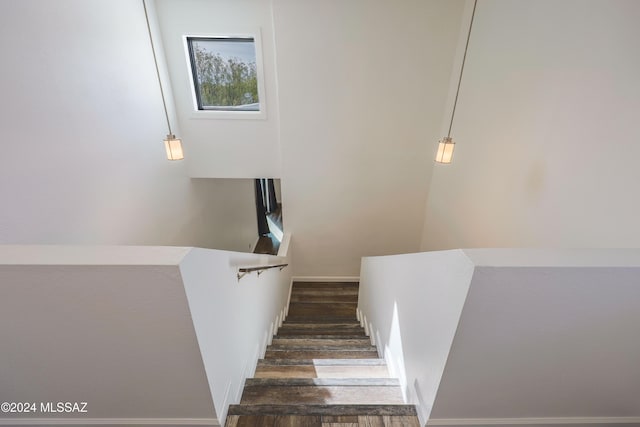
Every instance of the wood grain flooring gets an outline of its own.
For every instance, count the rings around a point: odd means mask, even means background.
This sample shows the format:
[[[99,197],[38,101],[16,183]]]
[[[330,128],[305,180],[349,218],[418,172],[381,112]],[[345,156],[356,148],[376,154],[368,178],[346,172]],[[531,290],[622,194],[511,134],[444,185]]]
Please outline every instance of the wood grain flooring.
[[[398,380],[390,378],[386,365],[356,319],[358,283],[318,283],[294,282],[292,289],[288,316],[257,365],[254,378],[247,379],[239,405],[230,405],[225,427],[293,427],[297,426],[328,427],[366,426],[371,427],[419,427],[414,406],[404,404]]]
[[[420,427],[416,416],[335,416],[314,416],[292,415],[266,415],[246,416],[232,415],[227,418],[226,427]]]

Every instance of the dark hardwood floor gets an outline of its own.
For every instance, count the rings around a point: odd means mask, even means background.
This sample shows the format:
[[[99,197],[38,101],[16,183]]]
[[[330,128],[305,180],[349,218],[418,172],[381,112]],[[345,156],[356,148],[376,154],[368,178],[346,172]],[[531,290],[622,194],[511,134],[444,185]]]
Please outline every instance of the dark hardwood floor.
[[[264,254],[277,255],[280,245],[280,243],[271,232],[270,234],[264,236],[260,236],[257,243],[253,253],[260,254]]]
[[[420,427],[416,416],[378,416],[374,415],[364,416],[342,416],[320,415],[312,416],[290,415],[267,415],[239,416],[236,415],[228,417],[226,427]]]

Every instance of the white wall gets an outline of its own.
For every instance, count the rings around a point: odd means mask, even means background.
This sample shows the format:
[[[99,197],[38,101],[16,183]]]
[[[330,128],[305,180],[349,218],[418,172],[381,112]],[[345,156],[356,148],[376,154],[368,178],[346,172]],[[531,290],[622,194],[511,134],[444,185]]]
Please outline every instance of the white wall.
[[[424,250],[466,247],[634,247],[640,246],[640,228],[636,225],[640,204],[633,185],[640,179],[636,160],[640,155],[637,113],[640,109],[640,57],[637,53],[640,48],[640,3],[628,0],[596,1],[589,0],[541,1],[481,0],[478,4],[453,133],[457,146],[452,165],[435,167],[431,183],[422,246]]]
[[[84,246],[22,246],[0,245],[0,341],[2,345],[0,361],[0,402],[37,402],[38,413],[0,413],[0,425],[70,425],[69,418],[82,418],[86,425],[210,425],[223,425],[229,403],[238,403],[246,377],[252,376],[258,359],[283,319],[291,282],[291,267],[250,274],[238,280],[236,276],[238,266],[291,263],[285,241],[283,257],[184,247]],[[39,402],[87,402],[87,413],[41,413]]]
[[[156,9],[180,124],[180,128],[188,155],[186,159],[189,175],[194,177],[241,178],[280,177],[280,148],[278,142],[278,114],[271,4],[269,0],[156,0]],[[261,34],[266,99],[261,100],[261,106],[266,108],[266,117],[262,119],[212,119],[212,113],[195,112],[191,91],[190,75],[183,43],[183,35],[224,35]]]
[[[287,231],[292,232],[296,258],[296,275],[358,275],[361,256],[415,251],[419,248],[434,145],[438,138],[463,6],[463,1],[410,1],[396,2],[363,0],[349,1],[300,2],[293,0],[274,0],[275,29],[281,126],[283,211]]]
[[[228,405],[239,403],[246,378],[253,376],[258,358],[264,357],[264,352],[284,317],[291,283],[292,265],[282,270],[272,269],[259,274],[252,273],[238,280],[236,266],[244,266],[291,263],[287,253],[280,257],[198,249],[193,249],[183,260],[180,267],[190,308],[218,418],[222,422],[226,417]]]
[[[176,424],[195,425],[197,419],[208,420],[212,426],[216,415],[178,264],[188,251],[184,248],[127,248],[59,247],[54,246],[32,247],[0,246],[0,341],[2,345],[0,361],[0,402],[36,402],[38,413],[0,413],[0,425],[17,425],[16,419],[31,419],[33,424],[52,425],[51,418],[88,418],[104,425],[132,425],[155,419],[153,424],[172,419]],[[61,402],[87,402],[86,413],[40,413],[40,402]]]
[[[255,230],[255,219],[233,222],[243,216],[236,214],[219,216],[221,203],[237,203],[227,197],[237,186],[189,181],[184,163],[165,161],[162,140],[167,131],[141,2],[124,0],[97,1],[51,0],[0,1],[0,50],[4,65],[0,85],[3,101],[0,105],[0,123],[3,130],[2,155],[0,159],[0,243],[180,244],[246,250],[256,235],[231,244],[225,233],[250,234]]]
[[[191,184],[201,199],[199,203],[199,210],[194,220],[188,224],[189,229],[195,230],[208,238],[211,243],[203,246],[233,251],[246,252],[250,251],[258,238],[255,198],[254,179],[192,179]]]
[[[359,310],[367,328],[405,388],[407,401],[418,404],[418,412],[423,422],[429,417],[429,425],[597,425],[640,425],[640,408],[638,404],[640,344],[637,339],[637,326],[640,322],[640,249],[588,250],[473,249],[363,258],[360,289]]]
[[[362,322],[389,367],[391,375],[399,379],[405,401],[416,405],[421,423],[425,422],[429,417],[446,363],[473,274],[473,264],[462,250],[362,258],[358,310]]]
[[[432,420],[473,419],[479,424],[499,424],[488,420],[502,419],[532,424],[550,424],[568,422],[578,425],[608,426],[620,421],[633,426],[640,425],[640,407],[638,403],[640,344],[637,339],[637,326],[640,322],[640,250],[540,251],[520,250],[479,250],[464,250],[476,266],[470,288],[432,412]]]

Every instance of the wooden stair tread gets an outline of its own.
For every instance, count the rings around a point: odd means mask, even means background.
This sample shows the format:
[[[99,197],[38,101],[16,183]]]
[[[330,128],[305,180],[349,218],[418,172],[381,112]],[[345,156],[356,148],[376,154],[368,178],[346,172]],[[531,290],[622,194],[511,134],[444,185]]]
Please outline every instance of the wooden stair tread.
[[[292,285],[292,293],[300,289],[359,289],[359,282],[315,282],[295,281]]]
[[[319,315],[318,316],[314,315],[305,315],[300,314],[300,315],[292,315],[290,319],[302,322],[312,322],[316,319],[323,319],[323,316]],[[351,315],[352,314],[346,314],[343,316],[339,316],[333,315],[325,318],[326,320],[331,321],[342,320],[346,321],[355,320],[356,318],[355,314]]]
[[[357,304],[358,298],[358,289],[314,288],[310,288],[306,289],[293,289],[290,298],[290,303],[306,302],[313,303],[344,303]]]
[[[240,403],[229,407],[226,427],[258,426],[263,427],[289,426],[310,427],[332,426],[339,427],[419,427],[414,405],[404,405],[399,380],[390,377],[385,361],[379,357],[377,350],[356,318],[359,288],[358,282],[296,282],[292,286],[287,317],[267,348],[263,359],[258,360],[254,377],[246,380]]]
[[[364,331],[364,329],[356,319],[355,316],[335,317],[323,317],[319,316],[306,318],[302,316],[294,317],[296,316],[287,318],[287,321],[282,323],[281,330],[283,327],[285,331],[289,329],[303,329],[311,330],[315,329],[334,330],[338,331],[342,330],[355,331]]]
[[[358,287],[347,287],[343,286],[335,287],[320,286],[308,287],[299,287],[294,285],[291,294],[294,295],[358,295],[359,291]]]
[[[296,328],[287,327],[278,329],[277,337],[281,337],[295,335],[322,335],[324,339],[328,335],[339,335],[343,337],[346,335],[352,335],[358,338],[366,337],[364,330],[353,328],[320,327],[316,328],[306,328],[302,327]]]
[[[326,318],[328,319],[297,320],[296,321],[289,319],[285,320],[280,328],[281,329],[311,329],[324,328],[347,329],[355,329],[362,330],[363,328],[357,320],[350,320]]]
[[[346,286],[342,285],[338,286],[299,286],[295,284],[291,292],[293,294],[303,294],[307,295],[318,294],[340,294],[344,295],[348,294],[353,295],[358,295],[359,291],[359,288],[354,286]]]
[[[274,344],[267,347],[267,351],[344,351],[376,351],[376,347],[368,343],[364,344],[360,343],[354,344],[307,344],[309,345],[302,344],[286,345]]]
[[[312,324],[316,324],[320,326],[337,322],[356,322],[356,318],[355,314],[333,314],[329,315],[319,314],[305,314],[301,313],[297,314],[291,314],[291,311],[289,315],[289,320],[294,322]]]
[[[298,351],[294,350],[267,350],[265,354],[265,359],[281,359],[284,357],[292,359],[315,359],[338,358],[342,359],[349,358],[355,358],[359,359],[368,358],[379,358],[377,351],[373,350],[368,351],[364,350],[311,350],[307,351],[303,350]]]
[[[359,386],[363,387],[374,386],[384,386],[399,387],[399,380],[394,378],[248,378],[245,383],[245,387],[262,387],[266,386],[279,387],[319,386]]]
[[[326,366],[342,366],[346,365],[355,366],[359,366],[386,365],[385,360],[380,358],[366,358],[362,359],[352,358],[346,359],[337,358],[333,359],[259,359],[257,365],[258,366],[290,365],[303,365]]]
[[[289,314],[290,316],[292,311],[301,310],[305,310],[309,311],[314,310],[320,313],[326,312],[327,313],[337,313],[343,310],[354,310],[359,307],[357,302],[338,302],[306,301],[294,302],[292,301],[289,305]]]
[[[323,336],[332,335],[338,335],[343,336],[349,338],[349,337],[353,338],[366,337],[364,331],[360,331],[344,329],[287,329],[283,330],[278,330],[278,338],[284,338],[293,335],[325,335]]]
[[[331,335],[334,331],[333,335],[344,335],[344,333],[356,335],[365,335],[364,329],[358,326],[327,324],[318,324],[314,326],[304,326],[307,325],[302,323],[295,325],[289,324],[281,326],[278,330],[277,336],[283,333],[291,335],[298,331],[300,335],[311,335],[315,334],[320,335]]]
[[[316,335],[309,334],[305,335],[276,335],[273,337],[273,341],[279,340],[283,342],[291,340],[293,341],[298,340],[351,340],[366,341],[370,342],[370,338],[363,334],[341,335],[318,334]]]
[[[323,345],[346,346],[363,345],[370,346],[371,344],[370,340],[367,336],[352,338],[346,338],[338,336],[331,336],[321,337],[315,336],[303,337],[297,336],[279,337],[277,336],[272,339],[272,345],[287,346],[296,346],[300,345],[304,346],[313,345]]]
[[[284,364],[280,365],[265,365],[257,366],[254,375],[255,378],[390,378],[386,364],[374,365],[305,365]]]
[[[281,414],[270,414],[268,415],[229,415],[225,427],[334,427],[421,427],[416,416],[407,416],[356,415],[303,415]]]
[[[331,404],[335,405],[356,404],[403,404],[400,386],[325,386],[321,385],[307,386],[253,386],[249,385],[244,388],[240,403],[257,404]]]
[[[399,404],[367,404],[345,405],[310,404],[306,405],[275,405],[253,404],[245,404],[241,405],[229,405],[228,414],[233,415],[282,414],[289,414],[294,415],[298,414],[319,415],[355,415],[408,416],[417,415],[416,410],[414,405]]]
[[[291,302],[290,305],[289,310],[291,310],[292,306],[298,306],[302,307],[304,306],[315,307],[319,307],[323,308],[328,309],[339,307],[357,308],[357,302],[334,302],[312,301],[301,301],[297,302]]]
[[[357,304],[358,296],[357,294],[351,295],[320,294],[292,294],[290,299],[290,303],[299,303],[303,302],[308,303],[346,303]]]

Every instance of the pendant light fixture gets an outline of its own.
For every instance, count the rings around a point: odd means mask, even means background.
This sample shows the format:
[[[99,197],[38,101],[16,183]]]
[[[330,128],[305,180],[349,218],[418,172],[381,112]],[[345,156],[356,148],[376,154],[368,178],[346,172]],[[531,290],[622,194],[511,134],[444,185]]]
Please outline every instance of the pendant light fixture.
[[[166,120],[168,129],[168,134],[164,140],[165,149],[168,160],[182,160],[184,157],[182,146],[182,141],[172,133],[164,92],[162,85],[157,58],[153,42],[152,34],[145,0],[142,0],[145,15],[146,23],[154,61],[156,73],[160,90]]]
[[[440,141],[439,142],[438,149],[435,160],[438,163],[448,164],[452,162],[453,152],[455,147],[455,143],[451,137],[451,133],[461,84],[466,58],[474,18],[477,4],[477,0],[474,0],[474,3],[466,43],[462,61],[460,74],[457,87],[450,123],[447,136]]]

